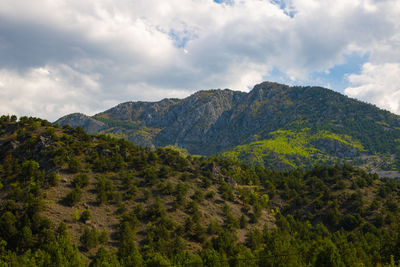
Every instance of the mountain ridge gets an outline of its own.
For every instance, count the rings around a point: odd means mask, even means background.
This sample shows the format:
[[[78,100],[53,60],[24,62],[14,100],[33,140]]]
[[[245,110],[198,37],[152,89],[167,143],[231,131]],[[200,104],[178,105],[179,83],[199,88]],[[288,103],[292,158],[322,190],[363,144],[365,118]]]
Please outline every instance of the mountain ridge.
[[[337,136],[332,140],[350,137],[363,145],[364,151],[359,150],[359,155],[376,155],[380,157],[384,154],[397,155],[400,136],[400,117],[371,105],[322,87],[298,86],[289,86],[271,82],[264,82],[257,85],[248,93],[226,89],[222,90],[218,89],[199,91],[183,99],[166,99],[156,102],[126,102],[93,116],[82,118],[80,125],[90,132],[108,134],[127,139],[139,145],[148,146],[152,148],[173,145],[186,149],[192,154],[215,155],[236,149],[239,146],[248,145],[254,142],[271,139],[271,133],[280,130],[286,130],[300,132],[309,128],[313,135],[324,130],[332,134],[327,137]],[[330,158],[329,162],[343,162],[354,157],[353,149],[350,144],[348,153],[343,152],[339,155],[327,152],[323,155]],[[312,166],[319,162],[316,158],[309,160],[298,157],[299,164],[292,162],[282,168],[286,169],[295,166]],[[93,124],[94,120],[106,124],[107,128],[99,128],[94,131],[87,126]],[[61,125],[69,124],[70,114],[55,122]],[[287,157],[269,150],[270,158]],[[389,170],[395,170],[398,163],[393,162]],[[317,140],[315,148],[323,146],[323,142]],[[239,159],[252,163],[249,159]],[[78,124],[73,119],[72,124]],[[326,146],[332,146],[330,141]]]

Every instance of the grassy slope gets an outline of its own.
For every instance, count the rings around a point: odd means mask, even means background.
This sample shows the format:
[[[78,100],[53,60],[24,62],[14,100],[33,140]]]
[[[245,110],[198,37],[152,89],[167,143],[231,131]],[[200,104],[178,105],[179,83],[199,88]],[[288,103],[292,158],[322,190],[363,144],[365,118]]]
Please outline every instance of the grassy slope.
[[[362,152],[364,149],[360,142],[346,135],[342,135],[336,134],[323,130],[313,133],[307,128],[299,131],[291,130],[279,130],[268,134],[271,138],[238,146],[229,151],[222,153],[222,156],[238,160],[242,160],[250,164],[259,165],[269,165],[265,160],[270,160],[271,157],[275,157],[289,168],[304,167],[309,167],[316,164],[331,160],[340,160],[335,156],[323,151],[314,145],[314,142],[328,140],[326,141],[337,143],[342,146]]]

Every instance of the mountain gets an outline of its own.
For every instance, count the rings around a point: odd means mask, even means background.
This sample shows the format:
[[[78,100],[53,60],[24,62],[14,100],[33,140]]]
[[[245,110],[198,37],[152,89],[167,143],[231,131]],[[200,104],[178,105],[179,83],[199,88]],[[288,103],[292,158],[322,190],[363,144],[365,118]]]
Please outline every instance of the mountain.
[[[165,99],[158,102],[127,102],[91,117],[82,117],[76,120],[76,114],[68,115],[55,122],[61,124],[79,125],[91,133],[103,133],[130,140],[136,144],[153,148],[172,145],[187,149],[191,154],[206,155],[219,155],[241,160],[254,165],[261,165],[277,169],[289,169],[297,167],[310,167],[317,164],[327,164],[348,162],[372,170],[397,170],[400,166],[399,154],[400,126],[400,117],[371,105],[345,96],[331,90],[319,87],[292,87],[275,83],[265,82],[255,86],[249,93],[227,90],[216,90],[200,91],[184,99]]]
[[[92,118],[81,113],[74,113],[60,119],[56,122],[62,125],[68,124],[72,127],[82,126],[88,133],[95,133],[105,129],[109,127],[105,124],[105,123],[98,120]]]
[[[254,167],[228,159],[194,157],[169,148],[151,149],[134,145],[130,142],[105,135],[89,135],[80,127],[58,127],[38,118],[0,116],[0,266],[224,266],[342,266],[394,266],[399,262],[400,226],[400,185],[393,179],[382,178],[346,164],[342,166],[319,166],[308,170],[274,171],[258,166]]]

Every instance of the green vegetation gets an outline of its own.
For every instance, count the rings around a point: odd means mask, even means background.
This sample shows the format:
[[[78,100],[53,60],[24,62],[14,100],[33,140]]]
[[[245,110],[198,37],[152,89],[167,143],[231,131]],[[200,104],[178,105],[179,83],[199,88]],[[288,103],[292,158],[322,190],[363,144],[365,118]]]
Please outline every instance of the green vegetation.
[[[182,157],[186,157],[189,156],[189,152],[185,149],[178,146],[170,145],[164,147],[167,149],[169,149],[174,150],[178,152],[179,152]]]
[[[162,147],[176,144],[188,150],[190,154],[213,156],[223,154],[232,158],[242,160],[249,164],[262,166],[279,170],[286,170],[298,167],[310,168],[316,164],[329,165],[347,162],[367,170],[400,171],[400,117],[369,104],[349,98],[331,90],[319,87],[288,86],[276,83],[263,82],[247,93],[228,90],[218,90],[200,91],[184,99],[167,99],[157,102],[131,102],[123,103],[94,117],[112,118],[113,120],[137,124],[139,128],[115,124],[107,129],[101,128],[100,133],[112,134],[116,137],[127,139],[138,145],[153,147]],[[87,125],[86,120],[82,120],[82,125]],[[61,121],[68,124],[68,118]],[[376,162],[371,157],[376,157]]]
[[[259,166],[251,166],[228,159],[216,158],[183,157],[176,150],[161,148],[154,150],[138,147],[127,141],[103,136],[88,135],[80,128],[57,128],[40,119],[23,117],[18,119],[3,115],[0,119],[0,176],[1,180],[0,239],[0,266],[7,266],[195,266],[367,266],[392,266],[399,263],[400,225],[400,185],[394,180],[384,179],[346,164],[285,171],[275,171]],[[72,159],[80,164],[76,172],[71,170]],[[344,136],[337,136],[342,142],[355,143]],[[322,133],[325,139],[330,133]],[[291,133],[285,133],[288,139]]]
[[[354,151],[358,153],[365,150],[359,141],[353,139],[349,136],[336,134],[323,130],[314,133],[310,129],[306,128],[298,131],[290,130],[280,130],[270,133],[267,139],[238,146],[231,150],[221,154],[221,156],[237,160],[241,160],[250,164],[265,166],[279,163],[275,161],[279,161],[283,169],[302,167],[310,167],[318,163],[333,162],[337,162],[340,160],[330,151],[325,147],[334,146],[336,150],[342,150],[344,155],[341,157],[346,158],[345,154],[347,153],[349,158],[354,155]]]

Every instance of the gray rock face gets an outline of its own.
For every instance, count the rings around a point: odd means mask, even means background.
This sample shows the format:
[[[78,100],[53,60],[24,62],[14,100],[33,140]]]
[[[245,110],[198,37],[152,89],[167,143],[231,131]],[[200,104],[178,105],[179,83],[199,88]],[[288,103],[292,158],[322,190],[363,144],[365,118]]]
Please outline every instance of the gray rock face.
[[[400,120],[398,116],[324,88],[316,87],[292,87],[275,83],[265,82],[257,85],[248,93],[229,90],[216,90],[200,91],[184,99],[166,99],[156,102],[129,102],[120,104],[108,110],[91,117],[76,113],[63,117],[56,122],[61,125],[82,126],[85,130],[91,133],[101,132],[122,134],[135,143],[141,145],[152,147],[171,145],[177,145],[186,149],[192,154],[211,155],[228,150],[236,146],[267,138],[270,132],[278,130],[292,130],[308,128],[316,131],[323,130],[348,135],[356,140],[360,140],[366,151],[379,151],[395,153],[395,138],[400,139]],[[347,155],[357,155],[358,151],[352,151],[346,150],[338,144],[330,142],[316,144],[324,151],[340,156]],[[386,144],[379,140],[385,140]]]
[[[103,129],[107,128],[106,124],[102,122],[88,116],[81,113],[74,113],[69,115],[68,115],[61,118],[56,121],[55,124],[59,124],[61,126],[68,124],[72,127],[76,127],[79,126],[83,127],[86,132],[91,133],[96,133]]]
[[[182,100],[176,99],[165,99],[158,102],[130,102],[122,103],[110,109],[96,115],[93,117],[106,117],[113,120],[122,121],[133,122],[137,122],[141,123],[145,125],[167,125],[167,121],[161,120],[164,118],[165,114],[169,112],[170,108]]]
[[[212,154],[218,151],[218,147],[229,142],[223,138],[218,138],[223,143],[216,143],[218,135],[223,133],[224,129],[229,122],[231,112],[241,99],[244,93],[227,90],[212,90],[208,91],[200,91],[171,107],[168,113],[161,117],[165,124],[163,130],[155,137],[155,144],[158,146],[164,146],[170,144],[181,146],[196,154]],[[157,126],[161,124],[151,124],[148,126]]]

